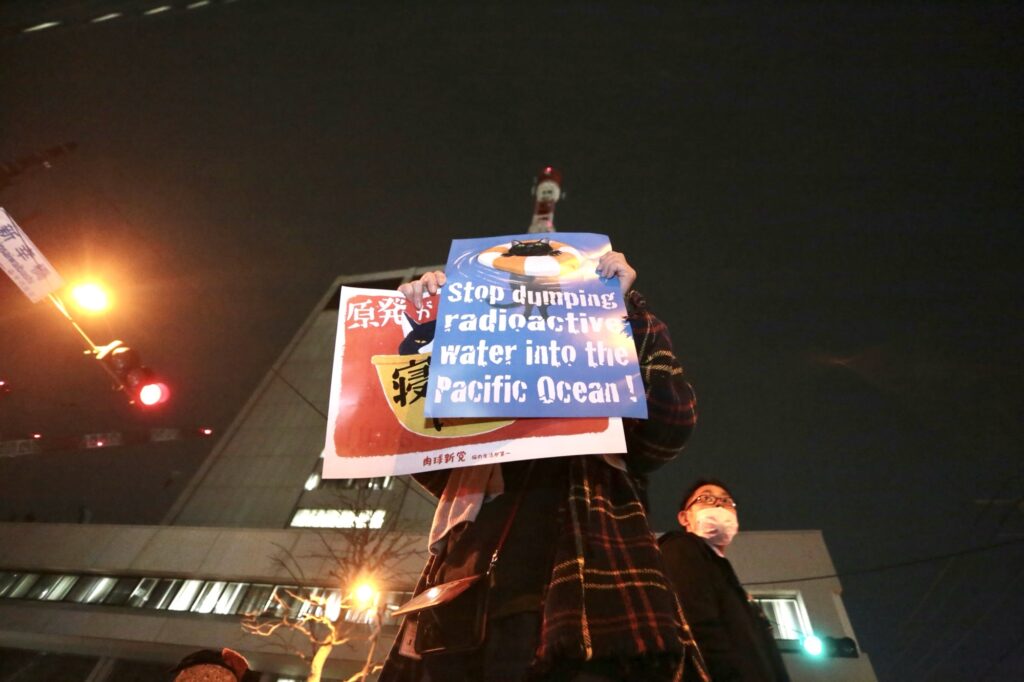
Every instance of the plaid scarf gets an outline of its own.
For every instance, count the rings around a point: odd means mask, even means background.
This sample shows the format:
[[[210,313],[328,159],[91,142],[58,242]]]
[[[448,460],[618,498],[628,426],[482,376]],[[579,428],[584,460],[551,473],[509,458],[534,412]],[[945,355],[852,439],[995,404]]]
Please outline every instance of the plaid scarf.
[[[696,422],[695,397],[673,352],[665,325],[648,312],[644,298],[634,291],[627,298],[648,403],[649,419],[625,421],[628,451],[625,457],[629,473],[615,469],[596,457],[571,458],[567,507],[563,517],[552,576],[546,595],[538,660],[547,665],[562,659],[630,659],[653,655],[676,654],[681,661],[688,657],[699,679],[708,680],[692,635],[664,573],[662,559],[644,510],[643,476],[678,455]]]

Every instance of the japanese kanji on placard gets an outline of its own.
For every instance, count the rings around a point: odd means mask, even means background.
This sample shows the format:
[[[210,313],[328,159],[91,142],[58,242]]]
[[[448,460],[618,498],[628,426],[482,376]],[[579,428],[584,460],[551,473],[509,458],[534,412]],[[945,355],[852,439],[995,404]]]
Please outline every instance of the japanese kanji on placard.
[[[33,303],[40,301],[63,286],[64,281],[45,257],[5,210],[0,207],[0,267]]]
[[[428,297],[423,308],[417,311],[399,292],[343,287],[341,291],[338,327],[323,468],[325,478],[354,478],[401,474],[487,463],[580,454],[625,452],[621,420],[604,418],[566,419],[497,419],[429,418],[424,413],[438,298]]]

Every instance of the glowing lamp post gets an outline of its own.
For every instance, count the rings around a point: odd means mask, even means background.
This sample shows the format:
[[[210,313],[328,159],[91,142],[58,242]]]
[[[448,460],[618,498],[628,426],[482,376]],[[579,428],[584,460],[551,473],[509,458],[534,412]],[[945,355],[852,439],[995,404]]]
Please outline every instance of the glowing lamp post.
[[[381,594],[375,583],[369,579],[362,579],[356,583],[351,594],[354,605],[367,616],[371,627],[371,634],[368,641],[369,647],[360,679],[367,680],[373,667],[373,660],[381,630]]]
[[[110,298],[106,290],[98,283],[90,282],[74,285],[70,291],[71,297],[78,309],[90,314],[98,314],[104,312],[110,308]]]
[[[380,594],[375,584],[368,579],[364,579],[356,584],[352,591],[352,600],[356,610],[366,612],[376,609],[379,599]]]

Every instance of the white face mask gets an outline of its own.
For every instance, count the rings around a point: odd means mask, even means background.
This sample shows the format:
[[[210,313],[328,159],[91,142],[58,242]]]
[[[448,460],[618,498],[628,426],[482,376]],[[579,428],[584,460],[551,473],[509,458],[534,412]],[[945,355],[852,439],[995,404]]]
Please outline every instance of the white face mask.
[[[703,538],[716,547],[724,547],[729,545],[738,531],[738,519],[735,512],[721,507],[710,507],[694,511],[694,521],[692,532]]]

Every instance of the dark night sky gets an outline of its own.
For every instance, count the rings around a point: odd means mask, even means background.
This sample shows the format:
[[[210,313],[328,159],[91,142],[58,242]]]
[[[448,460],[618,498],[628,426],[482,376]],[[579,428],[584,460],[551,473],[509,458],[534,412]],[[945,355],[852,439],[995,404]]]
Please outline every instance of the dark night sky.
[[[79,149],[48,170],[27,174],[0,193],[3,204],[68,279],[90,271],[106,278],[120,297],[114,313],[86,324],[97,339],[125,338],[174,381],[176,399],[158,416],[138,415],[105,391],[105,379],[82,359],[75,339],[42,304],[33,307],[7,279],[0,281],[0,374],[18,389],[0,404],[0,432],[82,432],[156,425],[227,424],[335,276],[444,261],[450,239],[519,232],[529,223],[529,179],[543,163],[563,168],[569,197],[557,210],[560,230],[604,232],[635,265],[655,311],[666,320],[701,401],[702,421],[687,453],[653,482],[654,524],[668,529],[680,487],[698,474],[714,474],[734,484],[744,528],[822,528],[844,583],[844,603],[881,680],[1009,679],[1024,668],[1024,546],[1017,544],[946,561],[862,574],[861,570],[1024,537],[1019,507],[977,504],[976,499],[1021,500],[1022,322],[1020,248],[1024,6],[1012,3],[810,3],[536,4],[529,8],[370,9],[368,3],[244,0],[139,17],[154,2],[3,2],[0,31],[58,19],[67,25],[33,34],[0,33],[0,161],[71,140]],[[98,25],[83,22],[113,9],[130,15]],[[160,466],[141,454],[139,467]]]

